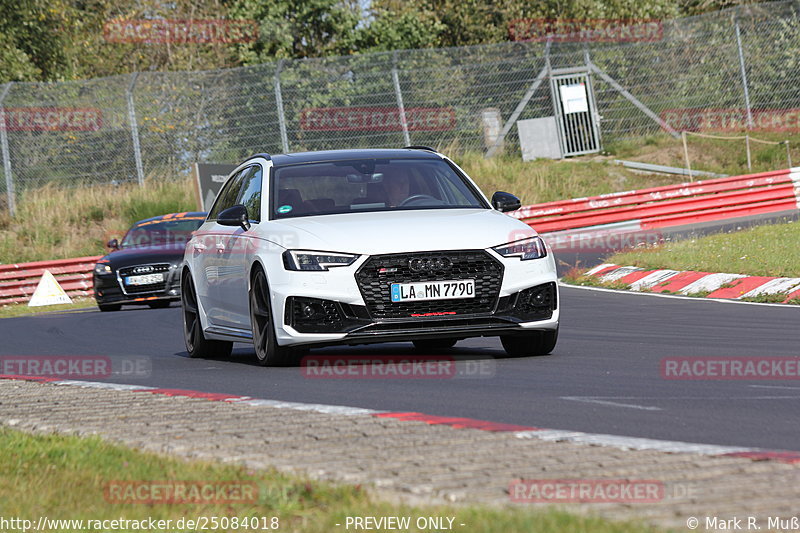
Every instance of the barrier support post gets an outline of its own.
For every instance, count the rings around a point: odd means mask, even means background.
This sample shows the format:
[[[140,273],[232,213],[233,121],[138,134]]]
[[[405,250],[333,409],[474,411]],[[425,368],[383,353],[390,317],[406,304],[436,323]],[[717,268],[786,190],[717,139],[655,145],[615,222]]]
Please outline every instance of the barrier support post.
[[[746,145],[747,163],[748,167],[748,171],[752,171],[751,156],[751,151],[750,138],[749,134],[746,134],[745,137]]]
[[[694,181],[690,164],[690,161],[688,149],[686,132],[682,130],[681,135],[683,146],[686,166],[690,181]]]
[[[788,166],[787,168],[792,168],[792,161],[790,151],[790,145],[789,140],[785,140],[784,143],[786,147],[786,151]]]

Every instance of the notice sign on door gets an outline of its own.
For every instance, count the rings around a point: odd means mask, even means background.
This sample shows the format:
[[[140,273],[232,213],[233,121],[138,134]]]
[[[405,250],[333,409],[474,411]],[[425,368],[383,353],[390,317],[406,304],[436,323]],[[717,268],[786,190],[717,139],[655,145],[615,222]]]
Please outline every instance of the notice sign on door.
[[[588,102],[586,90],[584,82],[579,84],[567,85],[559,86],[561,99],[565,114],[584,112],[588,112]]]

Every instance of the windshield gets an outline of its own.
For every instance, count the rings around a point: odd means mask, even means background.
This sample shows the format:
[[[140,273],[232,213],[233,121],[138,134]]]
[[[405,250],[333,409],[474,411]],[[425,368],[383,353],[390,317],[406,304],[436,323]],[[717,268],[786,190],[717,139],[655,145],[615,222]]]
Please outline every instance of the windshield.
[[[122,248],[128,248],[146,246],[160,246],[175,245],[182,250],[191,238],[192,234],[204,221],[205,217],[183,217],[175,220],[161,219],[143,222],[132,227],[124,237],[120,246]]]
[[[272,188],[271,218],[283,218],[324,214],[332,214],[373,211],[463,208],[488,208],[477,191],[444,160],[418,159],[362,159],[358,160],[300,164],[274,168]]]

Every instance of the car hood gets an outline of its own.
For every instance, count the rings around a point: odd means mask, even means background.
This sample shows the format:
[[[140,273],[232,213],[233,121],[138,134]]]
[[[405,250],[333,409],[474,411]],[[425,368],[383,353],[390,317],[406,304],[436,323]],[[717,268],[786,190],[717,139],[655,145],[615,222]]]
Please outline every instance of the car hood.
[[[115,269],[136,265],[158,263],[165,263],[178,264],[182,262],[185,249],[185,244],[171,244],[163,246],[141,246],[128,248],[124,248],[112,252],[101,259],[104,260]]]
[[[277,230],[276,241],[287,248],[346,252],[371,255],[397,252],[458,249],[483,249],[535,235],[535,231],[525,223],[494,210],[486,209],[432,209],[426,210],[343,214],[302,217],[272,221],[272,229]]]

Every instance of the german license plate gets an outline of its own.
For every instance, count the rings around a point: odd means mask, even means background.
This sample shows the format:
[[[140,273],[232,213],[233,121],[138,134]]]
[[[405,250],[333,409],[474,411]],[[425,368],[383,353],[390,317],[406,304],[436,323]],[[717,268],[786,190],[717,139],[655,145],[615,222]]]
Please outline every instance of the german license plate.
[[[395,283],[391,284],[391,302],[416,301],[456,299],[466,299],[475,297],[475,282],[471,279],[466,280],[452,280],[408,283]]]
[[[152,273],[154,274],[149,274],[134,276],[132,276],[125,278],[125,285],[145,285],[163,282],[164,278],[164,273]]]

